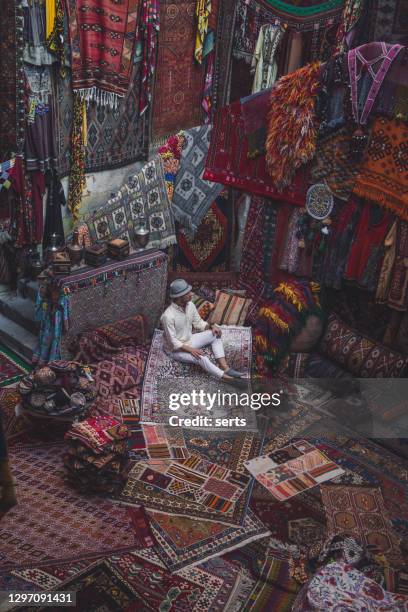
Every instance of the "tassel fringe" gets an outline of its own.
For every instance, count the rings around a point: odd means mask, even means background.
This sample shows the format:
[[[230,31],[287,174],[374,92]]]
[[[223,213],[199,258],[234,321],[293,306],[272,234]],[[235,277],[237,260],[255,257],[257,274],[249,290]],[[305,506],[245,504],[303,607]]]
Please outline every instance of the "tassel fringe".
[[[112,110],[116,110],[124,96],[114,93],[102,90],[95,86],[91,88],[78,89],[77,92],[82,100],[88,105],[93,101],[100,106],[108,106]]]

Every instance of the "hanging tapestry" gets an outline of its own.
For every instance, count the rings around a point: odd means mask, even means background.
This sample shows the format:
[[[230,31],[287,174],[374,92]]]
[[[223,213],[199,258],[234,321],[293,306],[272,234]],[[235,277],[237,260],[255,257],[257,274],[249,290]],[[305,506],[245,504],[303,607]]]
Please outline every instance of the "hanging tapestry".
[[[284,501],[304,491],[336,477],[345,472],[314,446],[305,441],[301,440],[290,445],[276,450],[269,454],[258,457],[245,462],[246,468],[271,494],[274,498],[280,501]]]
[[[303,205],[308,187],[308,170],[306,166],[302,167],[295,176],[292,184],[281,193],[279,193],[266,169],[265,156],[259,156],[254,159],[248,159],[248,139],[245,135],[244,119],[242,113],[241,102],[238,101],[217,111],[215,115],[210,145],[203,178],[210,181],[218,182],[231,187],[273,199],[285,200],[294,204]]]
[[[403,220],[408,221],[408,155],[406,144],[408,140],[408,127],[404,122],[383,117],[378,117],[374,122],[370,141],[353,190],[356,194],[375,202],[388,209]]]
[[[24,23],[23,10],[20,4],[14,0],[2,0],[2,17],[0,21],[0,98],[1,102],[0,123],[0,162],[10,158],[12,153],[21,152],[22,144],[24,140],[25,113],[24,106],[23,56],[23,33]]]
[[[246,223],[242,245],[239,279],[239,286],[247,291],[247,295],[253,299],[252,307],[248,313],[248,317],[250,321],[254,320],[264,291],[263,264],[262,259],[260,256],[259,247],[263,242],[263,234],[265,219],[265,210],[268,205],[266,199],[258,197],[252,197]]]
[[[132,69],[137,27],[140,0],[125,0],[112,3],[105,0],[68,0],[67,5],[72,56],[71,64],[72,70],[72,86],[74,91],[78,91],[81,97],[88,101],[94,100],[100,105],[107,105],[115,109],[118,104],[118,98],[124,97],[129,87]]]
[[[349,128],[344,127],[334,133],[318,139],[316,151],[316,156],[312,164],[311,175],[313,182],[325,182],[331,190],[335,196],[342,200],[348,201],[353,190],[354,184],[359,171],[359,164],[354,161],[351,157],[351,148],[352,134]]]
[[[108,240],[119,237],[127,239],[132,250],[139,248],[134,231],[142,217],[146,219],[150,234],[148,248],[156,248],[163,249],[172,244],[176,243],[175,229],[164,178],[163,165],[162,159],[158,156],[151,161],[144,165],[138,173],[128,178],[123,186],[108,202],[105,207],[99,208],[91,219],[87,221],[92,242],[100,240]]]
[[[235,21],[236,2],[231,0],[220,0],[220,4],[215,37],[215,57],[212,96],[212,108],[216,109],[228,103],[230,99],[230,90],[232,63],[232,51]]]
[[[205,272],[212,270],[222,271],[225,270],[228,262],[228,253],[229,221],[228,216],[230,205],[221,195],[217,200],[213,202],[198,228],[194,238],[190,238],[181,231],[177,230],[177,240],[178,244],[177,255],[176,269],[181,271],[186,270]]]
[[[365,547],[375,547],[378,553],[383,555],[391,566],[400,565],[402,561],[402,554],[400,550],[397,534],[393,531],[392,526],[387,514],[381,489],[365,486],[325,485],[320,488],[327,522],[327,537],[332,537],[336,535],[343,535],[353,538]],[[371,521],[374,516],[376,521]]]
[[[290,185],[297,169],[312,159],[315,152],[317,136],[314,111],[315,105],[315,100],[318,90],[318,82],[321,64],[315,63],[306,66],[280,79],[271,92],[268,119],[266,147],[266,158],[268,170],[276,187],[281,190]]]
[[[160,0],[143,0],[140,19],[140,23],[141,41],[143,45],[143,56],[139,110],[140,116],[144,115],[152,100],[152,85],[156,68],[156,62],[158,39],[158,32],[160,28],[159,8]]]
[[[269,107],[270,90],[262,91],[242,99],[241,100],[242,115],[243,119],[245,134],[248,139],[248,158],[254,158],[260,155],[265,155],[266,135],[266,126]]]
[[[192,238],[212,203],[216,199],[223,189],[221,185],[203,180],[203,174],[210,141],[212,126],[208,125],[183,131],[184,141],[180,162],[180,168],[177,174],[174,189],[172,204],[172,210],[176,220],[183,226],[186,235]]]
[[[80,208],[82,201],[82,194],[86,185],[85,168],[85,142],[86,136],[84,128],[84,123],[86,119],[86,110],[85,103],[80,97],[78,93],[74,91],[73,112],[73,120],[71,136],[71,145],[72,157],[68,185],[68,192],[67,207],[72,215],[74,222],[78,221]]]
[[[172,0],[161,0],[160,15],[160,27],[156,76],[153,104],[152,127],[152,142],[153,146],[161,145],[169,135],[177,133],[181,129],[186,129],[201,124],[203,112],[201,104],[205,73],[205,66],[197,63],[194,59],[194,53],[197,25],[195,12],[197,0],[183,0],[176,3]],[[209,20],[210,27],[214,29],[218,13],[218,0],[212,0],[212,8]]]
[[[407,5],[406,0],[374,0],[370,6],[370,32],[368,40],[373,41],[384,41],[390,43],[400,43],[404,45],[408,45],[408,24],[406,16],[407,12]]]
[[[138,161],[147,159],[148,139],[147,129],[148,123],[148,115],[139,116],[138,109],[140,89],[141,63],[140,57],[134,66],[128,90],[124,98],[120,100],[116,109],[110,109],[93,103],[88,105],[87,112],[87,145],[85,149],[85,171],[89,173],[121,167]],[[73,102],[72,89],[69,69],[65,79],[56,77],[56,89],[57,143],[59,171],[61,176],[65,176],[70,172],[71,158],[71,133],[73,117]]]

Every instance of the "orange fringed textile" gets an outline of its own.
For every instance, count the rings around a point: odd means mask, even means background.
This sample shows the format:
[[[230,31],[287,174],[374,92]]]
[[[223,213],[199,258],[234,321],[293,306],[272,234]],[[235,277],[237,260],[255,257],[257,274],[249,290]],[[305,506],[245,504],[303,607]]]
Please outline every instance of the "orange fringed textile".
[[[402,121],[381,117],[377,117],[373,125],[370,142],[353,189],[354,193],[372,201],[389,210],[404,221],[408,221],[408,125]]]
[[[266,145],[266,159],[269,172],[277,188],[281,190],[290,185],[298,168],[312,159],[314,155],[316,146],[315,100],[318,90],[318,81],[321,65],[320,61],[308,65],[281,78],[271,92]]]

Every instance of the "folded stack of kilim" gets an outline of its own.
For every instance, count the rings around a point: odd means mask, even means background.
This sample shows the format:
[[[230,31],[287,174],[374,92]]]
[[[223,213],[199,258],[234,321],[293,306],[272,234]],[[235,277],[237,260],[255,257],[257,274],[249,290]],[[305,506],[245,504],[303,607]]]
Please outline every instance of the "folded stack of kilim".
[[[74,487],[84,492],[111,494],[116,493],[122,488],[127,476],[128,461],[127,440],[130,434],[128,428],[113,418],[96,416],[73,425],[71,429],[66,433],[65,437],[69,445],[68,450],[64,457],[64,464],[67,471],[67,479]]]

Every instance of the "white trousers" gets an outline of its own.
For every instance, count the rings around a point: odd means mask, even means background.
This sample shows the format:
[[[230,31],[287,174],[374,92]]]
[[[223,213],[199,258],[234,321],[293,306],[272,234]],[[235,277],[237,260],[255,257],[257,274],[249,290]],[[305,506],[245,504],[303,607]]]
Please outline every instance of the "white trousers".
[[[192,337],[187,344],[193,348],[200,349],[211,344],[212,351],[215,358],[218,359],[224,357],[225,355],[223,344],[221,339],[216,337],[210,329],[205,331],[193,334]],[[197,358],[191,354],[183,351],[175,351],[168,354],[177,361],[185,363],[194,363],[200,365],[206,372],[220,379],[223,376],[224,372],[223,370],[211,362],[207,356],[201,356]]]

